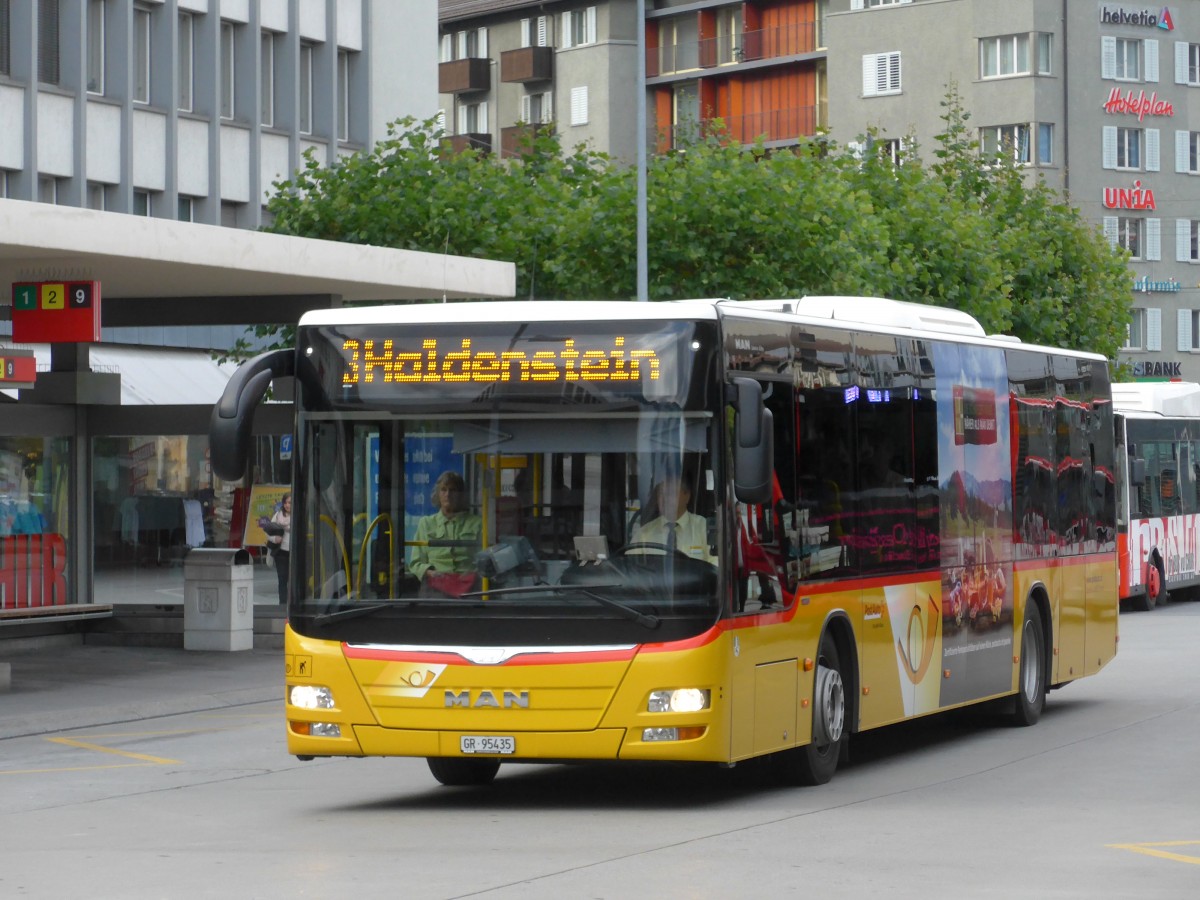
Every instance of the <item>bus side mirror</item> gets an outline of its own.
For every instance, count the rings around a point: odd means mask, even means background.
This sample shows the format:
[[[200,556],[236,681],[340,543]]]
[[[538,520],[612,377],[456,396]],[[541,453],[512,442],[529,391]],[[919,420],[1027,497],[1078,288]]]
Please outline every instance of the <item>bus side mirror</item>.
[[[244,477],[249,455],[254,411],[264,396],[273,378],[293,375],[295,368],[295,350],[275,350],[263,353],[243,363],[234,373],[213,409],[209,429],[210,458],[213,472],[223,480],[234,481]]]
[[[764,406],[761,386],[753,378],[735,377],[732,381],[730,398],[735,411],[733,434],[734,493],[738,501],[750,504],[770,503],[772,496],[773,462],[773,419],[771,411]]]
[[[1135,457],[1130,459],[1130,481],[1132,485],[1139,487],[1145,484],[1146,478],[1146,463],[1144,458],[1139,458]]]

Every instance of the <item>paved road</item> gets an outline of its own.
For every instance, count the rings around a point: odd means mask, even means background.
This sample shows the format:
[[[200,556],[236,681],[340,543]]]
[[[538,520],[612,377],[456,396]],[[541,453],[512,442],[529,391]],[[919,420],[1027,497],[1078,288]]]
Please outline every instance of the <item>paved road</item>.
[[[1200,896],[1200,603],[1179,603],[1149,614],[1123,613],[1121,653],[1103,673],[1053,694],[1042,722],[1032,729],[1014,729],[979,715],[948,717],[891,730],[857,742],[854,763],[821,788],[776,788],[760,767],[741,766],[732,771],[672,766],[508,766],[489,790],[438,787],[420,760],[297,761],[285,755],[279,704],[260,701],[0,741],[0,897],[175,898],[237,897],[568,898],[887,897],[891,900],[961,897],[1180,898]]]

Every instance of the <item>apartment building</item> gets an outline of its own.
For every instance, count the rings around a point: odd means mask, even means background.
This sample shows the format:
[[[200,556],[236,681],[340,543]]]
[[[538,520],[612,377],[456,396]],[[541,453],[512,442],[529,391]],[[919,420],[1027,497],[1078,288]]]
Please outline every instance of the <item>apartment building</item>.
[[[741,140],[764,139],[769,146],[786,146],[814,133],[825,121],[825,56],[819,10],[824,5],[813,0],[755,0],[751,2],[659,0],[645,2],[645,23],[638,23],[636,0],[529,2],[517,0],[439,0],[439,93],[446,128],[457,148],[470,146],[502,154],[513,153],[528,127],[553,123],[565,147],[585,144],[626,161],[637,157],[636,126],[638,28],[645,29],[648,147],[661,153],[686,144],[716,125]]]
[[[435,115],[436,7],[427,0],[0,0],[0,193],[4,197],[253,229],[263,223],[263,204],[274,183],[296,170],[308,150],[323,164],[385,137],[387,123],[405,115]]]
[[[872,128],[891,151],[900,155],[910,133],[927,149],[944,125],[940,103],[951,83],[956,85],[983,151],[1012,153],[1017,162],[1058,189],[1117,246],[1129,250],[1131,318],[1126,345],[1120,356],[1140,380],[1200,380],[1200,83],[1200,4],[1145,5],[1127,2],[1039,0],[830,0],[828,5],[830,126],[836,140],[853,143]]]

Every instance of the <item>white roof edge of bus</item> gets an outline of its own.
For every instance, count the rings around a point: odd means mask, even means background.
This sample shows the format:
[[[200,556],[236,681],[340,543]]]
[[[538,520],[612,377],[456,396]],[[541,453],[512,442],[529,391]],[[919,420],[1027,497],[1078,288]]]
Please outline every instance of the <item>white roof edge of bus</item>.
[[[786,301],[751,301],[750,305],[765,309],[774,309],[803,316],[832,319],[840,322],[928,331],[977,337],[987,337],[986,332],[974,317],[960,310],[945,307],[894,300],[889,298],[862,296],[814,295]]]
[[[1115,411],[1125,413],[1141,413],[1165,416],[1200,417],[1200,384],[1192,382],[1142,382],[1138,383],[1115,383],[1111,386]]]
[[[306,326],[358,324],[388,324],[525,321],[584,321],[594,319],[640,320],[653,319],[716,319],[716,299],[642,302],[627,300],[565,301],[535,300],[460,301],[445,303],[417,303],[314,310],[303,314],[299,324]]]

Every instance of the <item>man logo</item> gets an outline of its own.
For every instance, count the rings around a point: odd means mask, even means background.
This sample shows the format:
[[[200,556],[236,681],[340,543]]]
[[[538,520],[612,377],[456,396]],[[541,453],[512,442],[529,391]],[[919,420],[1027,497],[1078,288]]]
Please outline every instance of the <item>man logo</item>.
[[[444,700],[446,708],[500,708],[509,709],[518,708],[529,709],[529,695],[528,691],[517,692],[505,690],[499,700],[491,689],[479,691],[473,696],[471,691],[467,690],[457,692],[448,689],[444,693]]]

